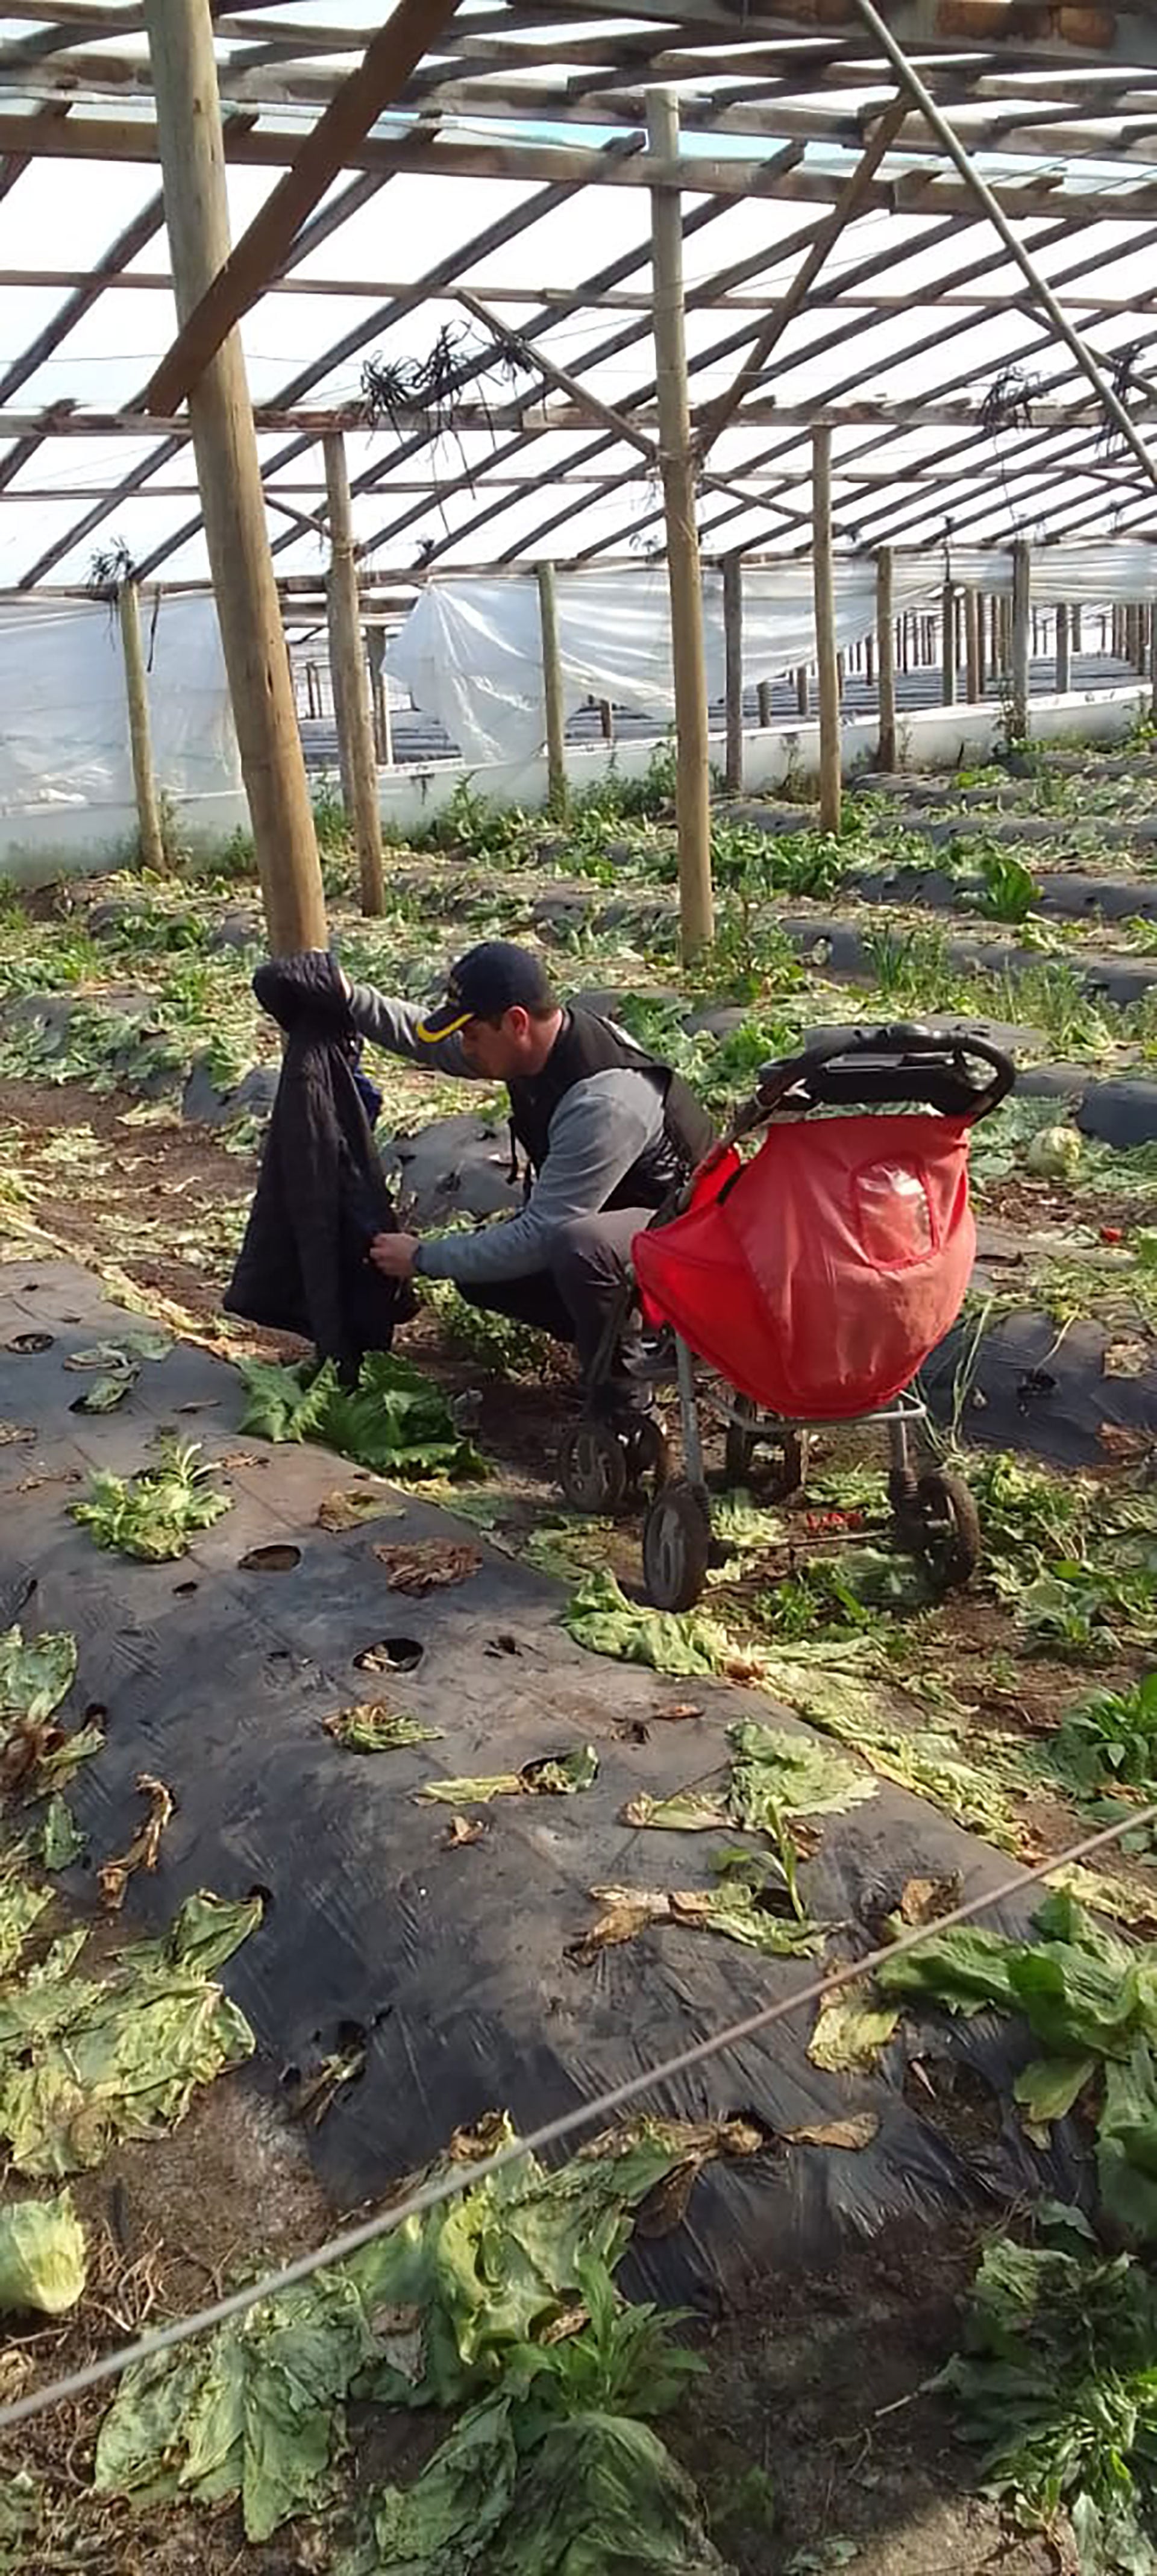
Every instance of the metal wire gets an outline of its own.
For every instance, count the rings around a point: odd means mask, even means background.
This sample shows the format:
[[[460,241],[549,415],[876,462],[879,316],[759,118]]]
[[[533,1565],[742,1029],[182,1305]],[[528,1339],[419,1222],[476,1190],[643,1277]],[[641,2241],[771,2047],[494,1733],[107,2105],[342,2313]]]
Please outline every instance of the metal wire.
[[[365,2248],[412,2217],[424,2215],[474,2189],[521,2158],[550,2149],[634,2103],[659,2085],[754,2037],[783,2018],[863,1978],[884,1962],[918,1949],[925,1941],[1021,1894],[1025,1888],[1112,1845],[1124,1834],[1157,1823],[1156,1801],[929,1923],[922,1925],[629,2078],[585,2104],[515,2140],[481,2161],[462,2164],[420,2185],[371,2218],[327,2241],[324,2245],[203,2308],[144,2335],[67,2376],[0,2408],[0,2434],[64,2402],[72,2402],[133,2366],[163,2354]]]

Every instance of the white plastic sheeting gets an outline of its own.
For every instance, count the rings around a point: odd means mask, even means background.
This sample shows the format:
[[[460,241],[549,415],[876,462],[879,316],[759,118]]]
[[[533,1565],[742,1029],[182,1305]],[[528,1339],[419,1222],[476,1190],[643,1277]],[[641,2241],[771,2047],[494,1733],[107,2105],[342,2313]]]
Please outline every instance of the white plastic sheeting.
[[[1047,546],[1031,549],[1030,587],[1033,600],[1039,605],[1101,606],[1153,601],[1157,596],[1157,547],[1145,541],[1123,539],[1099,543]],[[1012,587],[1012,554],[1008,548],[970,548],[949,542],[938,558],[941,584],[949,578],[959,586],[979,588],[991,593],[1008,593]],[[897,578],[905,577],[915,562],[929,564],[933,557],[897,558]]]
[[[103,603],[26,600],[0,602],[0,812],[17,812],[46,804],[132,806],[133,782],[120,628],[116,610]],[[140,605],[150,704],[154,770],[159,786],[182,799],[238,790],[241,778],[215,607],[211,597],[162,598],[158,610],[146,593]]]
[[[427,586],[386,654],[388,668],[407,688],[420,712],[439,721],[468,763],[492,764],[529,759],[542,745],[545,730],[538,593],[533,572],[507,576],[450,578]],[[592,696],[672,721],[674,709],[666,574],[662,567],[641,566],[616,572],[559,573],[556,584],[560,657],[567,715]],[[745,565],[743,577],[743,670],[749,684],[816,660],[812,563],[801,555],[781,562]],[[1083,605],[1157,598],[1157,547],[1141,541],[1038,548],[1032,558],[1032,595],[1037,602]],[[897,615],[937,600],[945,579],[999,593],[1011,588],[1011,551],[952,546],[894,559],[894,602]],[[872,557],[837,557],[834,570],[836,642],[845,648],[872,630],[875,619],[876,566]],[[714,569],[702,577],[708,699],[720,700],[724,687],[722,576]]]
[[[542,745],[545,729],[538,588],[533,573],[503,577],[470,577],[428,585],[386,653],[387,667],[407,688],[420,712],[439,721],[469,763],[492,764],[528,759]],[[559,573],[556,584],[558,637],[565,706],[569,715],[592,696],[673,721],[674,707],[667,581],[663,567],[613,573]],[[744,569],[744,672],[751,683],[815,658],[811,561],[800,557],[776,566]],[[874,617],[874,572],[870,561],[848,559],[837,564],[835,586],[837,643],[848,645],[871,627]],[[724,689],[723,586],[718,571],[703,577],[704,634],[708,697],[717,701]],[[933,595],[943,575],[926,565],[897,567],[897,604],[906,606]]]

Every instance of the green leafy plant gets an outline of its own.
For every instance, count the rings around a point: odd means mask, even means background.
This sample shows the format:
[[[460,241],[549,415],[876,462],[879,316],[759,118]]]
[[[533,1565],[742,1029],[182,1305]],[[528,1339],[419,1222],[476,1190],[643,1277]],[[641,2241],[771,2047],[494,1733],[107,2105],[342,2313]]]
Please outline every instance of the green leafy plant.
[[[1157,2292],[1142,2264],[1125,2255],[1109,2261],[1084,2246],[1079,2253],[998,2242],[987,2247],[971,2292],[963,2346],[933,2385],[952,2401],[956,2430],[984,2452],[983,2475],[1023,2522],[1049,2527],[1061,2509],[1069,2515],[1082,2576],[1145,2576],[1157,2562]]]
[[[355,1388],[344,1388],[331,1362],[315,1374],[244,1360],[237,1363],[248,1393],[241,1429],[272,1440],[318,1440],[382,1475],[406,1478],[480,1476],[486,1468],[469,1441],[458,1433],[443,1394],[413,1366],[391,1354],[370,1353],[364,1361]]]
[[[1152,1672],[1126,1689],[1098,1691],[1066,1711],[1051,1751],[1054,1761],[1084,1790],[1094,1790],[1113,1780],[1152,1790],[1157,1780],[1157,1672]]]
[[[155,1470],[143,1470],[128,1481],[109,1471],[96,1474],[84,1500],[70,1506],[71,1516],[90,1531],[98,1546],[150,1563],[172,1560],[187,1552],[192,1535],[213,1525],[231,1506],[230,1498],[212,1487],[210,1464],[203,1461],[201,1444],[166,1437],[159,1444],[159,1464]]]
[[[1030,869],[1008,848],[996,841],[982,848],[979,854],[979,870],[985,886],[980,908],[994,919],[1007,923],[1017,924],[1025,922],[1040,901],[1040,887]]]

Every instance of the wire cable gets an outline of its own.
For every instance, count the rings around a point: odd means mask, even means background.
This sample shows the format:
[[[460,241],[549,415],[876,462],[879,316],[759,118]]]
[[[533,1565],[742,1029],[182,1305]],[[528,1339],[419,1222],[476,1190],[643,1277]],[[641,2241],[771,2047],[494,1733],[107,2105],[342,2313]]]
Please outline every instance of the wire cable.
[[[0,2409],[1,2433],[61,2404],[71,2402],[136,2365],[159,2356],[360,2251],[411,2218],[427,2214],[474,2189],[524,2156],[540,2154],[634,2103],[657,2086],[754,2037],[783,2018],[863,1978],[885,1961],[914,1951],[928,1940],[1021,1894],[1025,1888],[1110,1846],[1124,1834],[1157,1823],[1155,1801],[927,1924],[922,1925],[676,2053],[478,2161],[460,2165],[416,2187],[371,2218],[329,2239],[326,2243],[191,2314],[165,2325]]]

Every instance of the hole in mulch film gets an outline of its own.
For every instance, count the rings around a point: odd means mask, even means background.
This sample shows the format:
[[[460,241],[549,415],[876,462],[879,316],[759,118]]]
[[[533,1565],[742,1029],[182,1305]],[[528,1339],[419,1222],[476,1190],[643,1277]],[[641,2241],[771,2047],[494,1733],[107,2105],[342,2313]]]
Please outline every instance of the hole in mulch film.
[[[368,1672],[399,1671],[406,1672],[415,1670],[423,1658],[425,1649],[420,1642],[407,1636],[395,1635],[380,1640],[358,1653],[353,1660],[356,1669]]]

